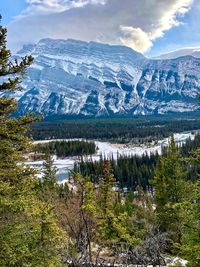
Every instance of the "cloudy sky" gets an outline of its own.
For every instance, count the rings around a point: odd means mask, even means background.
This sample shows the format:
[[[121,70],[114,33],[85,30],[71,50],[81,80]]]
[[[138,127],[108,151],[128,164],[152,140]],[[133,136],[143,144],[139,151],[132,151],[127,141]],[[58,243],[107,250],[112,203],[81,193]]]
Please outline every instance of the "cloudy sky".
[[[10,48],[14,51],[18,50],[24,43],[34,43],[43,38],[70,38],[89,41],[91,40],[105,43],[126,45],[149,56],[154,56],[181,48],[186,47],[200,47],[200,33],[199,29],[200,21],[200,0],[0,0],[0,12],[3,17],[2,23],[8,27],[8,38]]]

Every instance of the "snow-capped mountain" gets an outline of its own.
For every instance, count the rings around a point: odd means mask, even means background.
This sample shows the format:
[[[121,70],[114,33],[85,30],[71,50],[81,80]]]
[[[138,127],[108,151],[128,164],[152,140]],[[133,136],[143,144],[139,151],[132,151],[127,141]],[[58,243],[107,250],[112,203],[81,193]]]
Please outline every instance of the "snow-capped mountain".
[[[92,42],[86,42],[71,40],[61,40],[43,39],[35,45],[26,45],[18,52],[17,56],[22,56],[26,54],[32,54],[35,59],[33,65],[29,68],[27,77],[22,81],[26,91],[19,92],[15,96],[19,101],[19,114],[23,114],[27,112],[32,111],[45,114],[46,116],[58,114],[95,116],[121,114],[149,114],[173,112],[184,112],[197,110],[200,107],[196,97],[200,92],[200,59],[189,56],[171,60],[149,60],[142,55],[125,46],[114,46]]]
[[[187,56],[191,56],[195,57],[200,58],[200,47],[198,48],[187,48],[178,50],[164,54],[161,55],[155,58],[156,59],[174,59],[180,57]]]

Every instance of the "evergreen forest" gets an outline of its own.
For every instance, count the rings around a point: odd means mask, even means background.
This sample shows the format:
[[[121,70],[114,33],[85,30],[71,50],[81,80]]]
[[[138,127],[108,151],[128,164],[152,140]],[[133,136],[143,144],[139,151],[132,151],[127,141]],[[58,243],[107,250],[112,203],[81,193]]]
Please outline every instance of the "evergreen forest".
[[[37,144],[35,148],[35,151],[41,153],[45,153],[47,149],[53,155],[55,155],[59,157],[78,156],[86,155],[90,155],[95,154],[95,153],[97,149],[95,143],[90,141],[83,141],[79,140],[67,141],[61,140],[63,141],[56,141],[50,142],[46,144]]]
[[[168,145],[162,156],[154,155],[139,157],[119,157],[115,163],[112,159],[101,159],[100,163],[83,163],[75,168],[72,179],[68,183],[62,184],[57,183],[56,176],[56,170],[49,148],[45,152],[45,159],[43,165],[43,171],[27,166],[25,155],[34,150],[33,141],[30,137],[31,130],[38,126],[38,121],[42,118],[29,114],[16,118],[11,115],[17,110],[18,103],[12,94],[22,89],[21,82],[29,66],[33,63],[34,59],[30,55],[14,61],[7,46],[7,29],[0,25],[0,155],[0,267],[54,267],[75,266],[177,266],[200,267],[200,158],[199,135],[194,142],[190,140],[181,148],[177,147],[172,134]],[[90,131],[90,122],[81,129],[74,131],[83,138],[90,137],[94,138],[105,137],[118,138],[126,140],[133,136],[138,138],[142,137],[164,135],[171,130],[175,132],[176,125],[172,122],[174,128],[166,128],[158,127],[158,132],[154,134],[156,129],[146,128],[153,133],[141,135],[144,129],[139,127],[136,131],[129,130],[125,119],[123,126],[112,126],[119,131],[115,131],[110,126],[101,131],[98,125]],[[36,133],[37,138],[41,139],[45,130],[44,138],[60,137],[59,132],[71,135],[69,128],[79,127],[72,121],[67,129],[59,124],[51,130],[47,124],[43,124],[43,130]],[[118,190],[113,190],[117,182],[121,182],[122,187],[129,186],[132,190],[125,193]],[[199,129],[195,119],[192,123],[192,129]],[[42,179],[37,179],[39,173]],[[31,135],[35,136],[34,129]]]
[[[55,118],[55,120],[51,120],[47,118],[45,120],[34,123],[31,127],[29,134],[34,140],[57,139],[64,139],[81,138],[93,140],[99,140],[125,144],[131,142],[139,144],[155,141],[168,137],[171,133],[177,133],[185,131],[194,131],[200,129],[200,114],[186,114],[180,115],[173,114],[175,115],[151,116],[128,118],[104,118],[88,119],[84,118],[80,119],[69,119],[63,120]]]

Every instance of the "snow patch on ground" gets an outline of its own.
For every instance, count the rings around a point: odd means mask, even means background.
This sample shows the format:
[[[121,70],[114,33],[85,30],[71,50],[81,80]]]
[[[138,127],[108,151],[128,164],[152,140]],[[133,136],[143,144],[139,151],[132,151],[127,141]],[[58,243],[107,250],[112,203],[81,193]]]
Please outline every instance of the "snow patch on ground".
[[[156,153],[161,154],[162,148],[168,145],[169,141],[169,138],[164,138],[166,139],[161,140],[155,145],[151,145],[131,146],[115,145],[108,142],[94,141],[98,149],[96,154],[89,156],[85,156],[84,160],[99,160],[101,155],[107,158],[113,157],[116,160],[118,156],[123,155],[129,156],[133,155],[137,155],[141,156],[146,153],[149,155],[152,153]],[[65,182],[69,175],[71,169],[73,169],[74,163],[78,163],[81,157],[72,157],[60,159],[54,156],[54,165],[58,170],[57,174],[59,182]],[[189,132],[185,132],[183,133],[178,133],[174,134],[175,142],[180,145],[186,142],[187,139],[189,138],[193,140],[196,134]],[[65,140],[65,141],[74,140],[84,140],[82,139],[56,139],[54,140],[42,140],[33,142],[36,144],[48,143],[49,142]],[[43,161],[34,161],[32,162],[26,162],[27,165],[41,169]],[[91,139],[87,141],[92,141]]]

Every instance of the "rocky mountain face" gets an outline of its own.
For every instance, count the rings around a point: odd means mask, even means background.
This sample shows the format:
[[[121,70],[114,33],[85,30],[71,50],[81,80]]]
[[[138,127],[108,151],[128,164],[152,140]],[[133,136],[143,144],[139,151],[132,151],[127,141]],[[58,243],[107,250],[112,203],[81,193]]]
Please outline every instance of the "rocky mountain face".
[[[130,115],[143,114],[161,114],[169,112],[186,112],[198,110],[199,106],[197,96],[200,92],[200,59],[188,56],[170,60],[151,60],[125,46],[114,46],[92,42],[89,43],[80,41],[70,40],[61,40],[43,39],[35,45],[25,45],[22,50],[18,52],[17,57],[27,54],[32,54],[35,59],[33,65],[29,68],[27,77],[24,79],[23,84],[25,91],[19,92],[14,96],[19,100],[19,107],[18,114],[23,114],[32,111],[45,114],[45,116],[56,115],[62,115],[109,116],[126,114]]]

